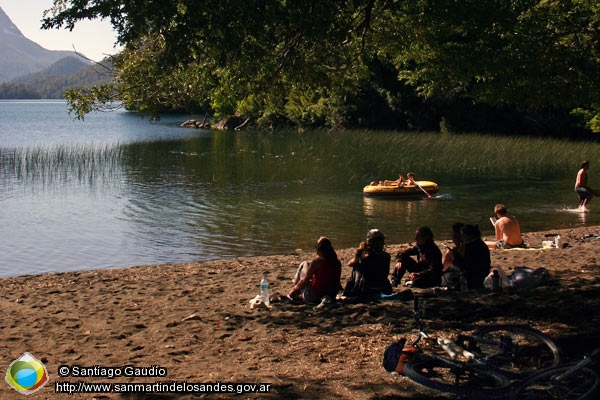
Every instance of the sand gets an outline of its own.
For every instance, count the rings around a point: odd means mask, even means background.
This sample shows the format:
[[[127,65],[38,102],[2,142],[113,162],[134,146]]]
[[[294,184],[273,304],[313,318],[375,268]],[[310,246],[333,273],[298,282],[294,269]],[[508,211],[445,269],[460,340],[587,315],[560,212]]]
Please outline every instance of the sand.
[[[298,250],[292,254],[179,264],[51,274],[0,279],[0,326],[3,337],[0,348],[4,375],[12,362],[27,352],[43,362],[49,375],[49,383],[30,398],[106,399],[288,398],[389,399],[444,399],[447,395],[424,388],[402,376],[387,373],[382,366],[382,355],[386,346],[399,337],[415,338],[411,301],[384,301],[367,304],[348,304],[314,310],[312,306],[274,303],[272,309],[250,307],[249,300],[258,294],[258,285],[263,272],[267,272],[272,292],[288,293],[298,264],[313,257],[314,253]],[[421,291],[427,298],[425,317],[430,333],[449,335],[490,323],[516,323],[529,325],[551,336],[561,348],[565,359],[578,358],[600,343],[600,263],[598,257],[600,226],[524,234],[525,243],[538,248],[523,250],[492,250],[492,263],[510,273],[515,267],[546,268],[551,278],[533,291],[493,293],[487,290],[433,294],[431,290]],[[56,389],[67,390],[66,382],[79,383],[122,383],[186,382],[203,390],[219,385],[226,390],[251,389],[253,385],[269,391],[264,394],[200,393],[141,394],[99,393],[56,394]],[[559,233],[570,247],[562,249],[540,249],[546,234]],[[337,249],[344,265],[342,283],[349,277],[350,268],[345,266],[354,249]],[[0,399],[24,398],[5,383],[0,387]],[[58,375],[60,365],[79,372],[80,377]],[[387,249],[392,255],[409,245],[387,245]],[[83,372],[99,375],[111,373],[122,374],[112,379],[103,376],[81,376]],[[133,373],[153,376],[124,376]],[[113,389],[128,389],[116,384]]]

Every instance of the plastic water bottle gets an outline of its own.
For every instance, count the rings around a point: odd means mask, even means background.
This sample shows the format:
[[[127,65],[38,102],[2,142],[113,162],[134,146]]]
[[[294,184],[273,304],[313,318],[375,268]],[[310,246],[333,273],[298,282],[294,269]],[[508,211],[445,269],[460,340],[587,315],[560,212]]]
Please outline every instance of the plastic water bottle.
[[[264,276],[263,274],[261,281],[260,282],[260,295],[262,300],[266,305],[270,305],[269,292],[269,284],[265,274]]]
[[[497,269],[495,269],[492,271],[491,282],[491,289],[493,292],[497,292],[500,291],[500,277]]]
[[[561,237],[562,236],[559,235],[555,236],[554,244],[556,248],[560,249],[561,247]]]

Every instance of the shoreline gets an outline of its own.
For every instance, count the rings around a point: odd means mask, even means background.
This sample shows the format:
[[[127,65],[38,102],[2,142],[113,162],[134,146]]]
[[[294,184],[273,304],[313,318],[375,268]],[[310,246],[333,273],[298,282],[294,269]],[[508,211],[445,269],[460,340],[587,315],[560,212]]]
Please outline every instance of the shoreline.
[[[250,308],[249,300],[257,294],[262,272],[267,273],[272,293],[286,293],[299,263],[313,258],[313,252],[299,250],[290,254],[160,265],[56,273],[0,278],[0,302],[4,311],[0,323],[5,339],[0,345],[4,368],[26,351],[44,362],[51,381],[35,394],[36,398],[100,399],[147,398],[198,399],[200,394],[172,394],[168,397],[115,394],[56,394],[54,384],[59,381],[103,382],[103,378],[58,377],[59,365],[160,367],[166,369],[167,375],[161,378],[133,377],[113,379],[112,383],[125,382],[184,381],[198,383],[269,383],[270,394],[244,394],[243,397],[372,399],[377,398],[446,399],[446,395],[423,388],[404,377],[387,373],[381,365],[384,347],[401,336],[414,339],[412,301],[384,301],[366,304],[350,304],[316,310],[311,306],[274,303],[272,309]],[[550,280],[533,291],[492,293],[486,290],[437,294],[427,291],[425,322],[430,333],[450,335],[489,323],[514,323],[531,325],[552,337],[562,350],[564,359],[577,358],[600,343],[600,261],[600,226],[523,233],[524,241],[532,248],[524,250],[491,250],[492,266],[500,266],[509,274],[514,267],[547,268]],[[542,241],[555,232],[572,247],[561,249],[541,249]],[[355,249],[336,249],[342,264],[342,286],[351,273],[346,265]],[[0,400],[19,396],[5,383],[0,390]],[[391,244],[385,248],[392,256],[409,244]],[[233,398],[234,394],[211,394],[210,398]],[[436,241],[440,248],[450,240]]]

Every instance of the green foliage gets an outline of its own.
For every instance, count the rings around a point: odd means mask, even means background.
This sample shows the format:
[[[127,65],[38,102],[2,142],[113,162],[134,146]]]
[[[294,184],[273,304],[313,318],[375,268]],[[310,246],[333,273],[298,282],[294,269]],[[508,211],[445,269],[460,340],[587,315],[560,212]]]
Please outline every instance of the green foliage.
[[[513,104],[525,109],[562,108],[572,108],[595,101],[600,87],[600,5],[586,0],[554,1],[521,0],[517,1],[473,0],[459,1],[447,0],[407,2],[402,18],[395,18],[406,41],[391,43],[388,52],[394,56],[402,78],[415,85],[424,96],[468,96],[476,101],[494,105]]]
[[[108,109],[119,109],[122,105],[114,95],[113,86],[109,84],[99,86],[95,86],[90,88],[70,88],[65,92],[64,97],[69,102],[69,113],[74,113],[77,119],[83,120],[86,114],[95,111],[100,111]]]
[[[597,105],[592,105],[590,109],[578,108],[572,111],[572,114],[578,117],[582,120],[585,127],[591,131],[596,133],[600,133],[600,104],[595,104]]]
[[[468,102],[499,108],[514,108],[524,112],[565,111],[578,108],[589,109],[597,103],[600,90],[600,4],[586,0],[417,0],[408,2],[375,0],[300,0],[296,1],[270,0],[204,0],[125,1],[115,0],[78,1],[54,0],[54,7],[44,19],[43,28],[73,27],[79,20],[108,17],[117,31],[119,42],[126,45],[116,64],[119,75],[113,84],[124,106],[152,114],[168,109],[183,110],[194,107],[213,112],[218,116],[243,115],[265,124],[283,119],[299,125],[354,126],[375,124],[380,116],[406,127],[424,126],[418,119],[424,104],[409,93],[417,92],[432,110],[437,102]],[[381,64],[394,71],[382,80],[378,73]],[[438,124],[441,118],[428,111],[425,118]],[[589,128],[597,125],[591,118],[584,123]]]

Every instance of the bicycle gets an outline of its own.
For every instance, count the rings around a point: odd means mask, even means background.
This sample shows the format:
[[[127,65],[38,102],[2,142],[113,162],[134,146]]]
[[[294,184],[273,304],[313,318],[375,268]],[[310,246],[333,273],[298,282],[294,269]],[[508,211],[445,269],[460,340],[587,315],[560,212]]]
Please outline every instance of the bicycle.
[[[600,392],[600,378],[596,372],[589,367],[592,363],[597,362],[600,358],[600,347],[597,347],[589,356],[578,362],[553,367],[542,370],[532,375],[516,386],[513,398],[516,400],[542,399],[569,400],[586,400],[597,399]]]
[[[464,398],[504,398],[511,390],[511,383],[528,375],[539,369],[558,365],[560,359],[558,347],[548,336],[530,327],[513,325],[492,325],[480,328],[472,334],[460,334],[456,340],[431,336],[425,331],[419,307],[419,299],[415,296],[413,309],[418,331],[417,339],[411,344],[416,350],[413,360],[406,363],[403,372],[410,379],[420,384],[440,391],[453,393]],[[447,355],[445,356],[423,351],[420,347],[421,338],[440,346]]]

